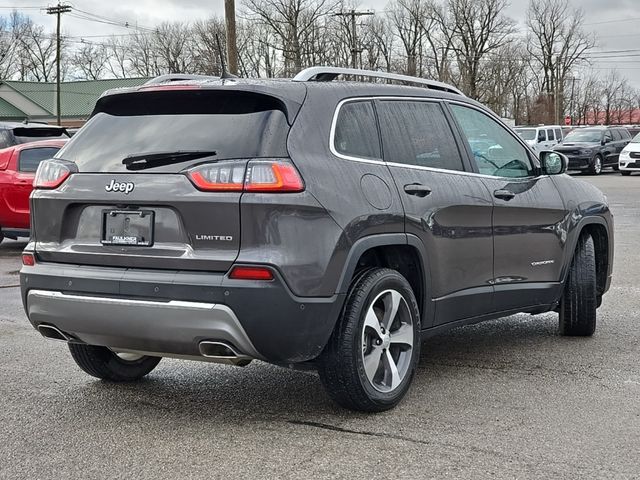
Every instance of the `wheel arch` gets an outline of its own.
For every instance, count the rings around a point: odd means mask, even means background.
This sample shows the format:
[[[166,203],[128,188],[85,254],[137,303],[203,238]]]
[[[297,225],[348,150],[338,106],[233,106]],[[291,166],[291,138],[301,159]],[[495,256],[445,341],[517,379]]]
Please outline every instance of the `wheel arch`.
[[[596,287],[598,296],[602,296],[608,288],[608,280],[611,269],[612,255],[612,246],[610,243],[609,227],[606,221],[600,217],[588,217],[581,220],[579,224],[575,227],[575,234],[567,248],[568,256],[564,266],[562,280],[563,286],[566,282],[569,269],[575,253],[579,239],[584,233],[588,234],[593,238],[596,258],[596,277],[597,283]]]
[[[420,310],[423,328],[430,325],[434,309],[430,308],[431,300],[426,293],[430,291],[430,276],[428,268],[426,252],[423,243],[415,236],[402,233],[396,234],[384,234],[368,236],[360,239],[354,243],[350,251],[337,287],[336,293],[343,294],[348,291],[351,281],[358,272],[365,268],[372,267],[386,267],[396,270],[406,278],[413,290]]]

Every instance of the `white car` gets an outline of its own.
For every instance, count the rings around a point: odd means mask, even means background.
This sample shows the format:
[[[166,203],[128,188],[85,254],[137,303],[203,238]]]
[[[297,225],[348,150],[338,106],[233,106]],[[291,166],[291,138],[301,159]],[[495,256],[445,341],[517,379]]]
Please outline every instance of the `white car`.
[[[517,127],[513,130],[535,151],[550,150],[553,146],[563,141],[563,133],[562,128],[558,125],[544,125],[546,126],[522,127]]]
[[[619,170],[622,175],[630,175],[633,171],[640,172],[640,133],[638,133],[621,152],[619,156]]]

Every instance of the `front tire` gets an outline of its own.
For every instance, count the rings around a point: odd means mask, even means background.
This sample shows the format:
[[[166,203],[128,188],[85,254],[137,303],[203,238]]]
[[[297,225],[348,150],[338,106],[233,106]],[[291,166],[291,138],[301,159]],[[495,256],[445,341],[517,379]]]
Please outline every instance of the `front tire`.
[[[74,343],[69,343],[68,345],[73,359],[80,368],[90,375],[102,379],[117,382],[124,382],[135,381],[140,379],[149,373],[157,366],[162,357],[141,356],[135,356],[124,354],[118,354],[105,347]]]
[[[598,304],[596,285],[595,251],[593,239],[590,235],[585,234],[580,237],[572,262],[560,304],[559,327],[560,334],[564,336],[590,336],[594,334],[596,327],[596,312]]]
[[[396,406],[408,391],[418,363],[420,347],[420,314],[412,288],[404,277],[395,270],[383,268],[373,268],[357,276],[350,287],[342,315],[320,359],[318,371],[322,382],[331,398],[343,407],[356,411],[373,412],[385,411]]]
[[[600,155],[596,155],[593,160],[592,164],[589,169],[589,173],[592,175],[599,175],[602,171],[603,166],[602,162],[602,158]]]

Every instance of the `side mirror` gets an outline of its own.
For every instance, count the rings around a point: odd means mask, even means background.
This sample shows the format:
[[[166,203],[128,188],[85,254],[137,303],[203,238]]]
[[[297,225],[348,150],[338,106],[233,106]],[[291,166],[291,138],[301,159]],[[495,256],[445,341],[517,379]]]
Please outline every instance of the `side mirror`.
[[[605,137],[602,141],[602,145],[605,145],[612,142],[612,138]]]
[[[551,175],[557,175],[565,173],[568,167],[568,158],[564,155],[558,152],[552,151],[542,151],[540,154],[540,158],[542,174]]]

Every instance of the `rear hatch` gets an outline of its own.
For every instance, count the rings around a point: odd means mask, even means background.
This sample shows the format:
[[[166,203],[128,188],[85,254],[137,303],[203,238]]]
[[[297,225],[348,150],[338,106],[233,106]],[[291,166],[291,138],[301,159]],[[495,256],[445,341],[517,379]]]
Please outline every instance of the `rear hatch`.
[[[293,112],[287,110],[292,106],[271,95],[229,88],[208,89],[173,86],[111,95],[100,100],[91,119],[55,157],[73,163],[77,169],[61,186],[51,190],[35,190],[31,200],[33,240],[40,261],[125,267],[188,270],[227,271],[237,256],[240,244],[240,191],[201,191],[186,174],[187,170],[203,163],[220,165],[219,175],[238,176],[240,168],[253,159],[287,157],[286,141]]]

